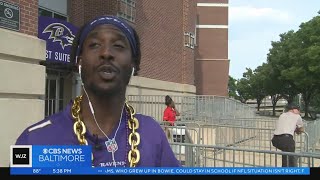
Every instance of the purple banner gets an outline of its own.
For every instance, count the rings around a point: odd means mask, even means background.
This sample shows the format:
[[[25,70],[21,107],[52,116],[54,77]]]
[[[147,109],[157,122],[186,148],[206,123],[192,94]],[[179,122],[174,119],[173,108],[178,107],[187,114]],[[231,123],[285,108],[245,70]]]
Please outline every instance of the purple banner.
[[[40,16],[39,18],[38,31],[38,37],[46,41],[46,60],[49,61],[55,61],[65,63],[70,63],[70,55],[72,43],[74,39],[77,32],[78,28],[71,24],[71,23],[61,20],[53,18]]]

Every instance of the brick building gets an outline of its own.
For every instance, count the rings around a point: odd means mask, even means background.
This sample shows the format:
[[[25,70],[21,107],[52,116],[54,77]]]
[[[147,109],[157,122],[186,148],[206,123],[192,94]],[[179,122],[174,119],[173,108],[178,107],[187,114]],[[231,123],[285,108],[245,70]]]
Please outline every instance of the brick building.
[[[195,76],[196,82],[197,94],[207,95],[211,95],[228,96],[227,88],[229,77],[229,70],[228,47],[228,0],[198,0],[197,7],[197,46],[195,58]]]
[[[125,18],[138,30],[142,44],[142,56],[140,76],[159,80],[185,84],[194,85],[194,49],[186,47],[184,45],[185,32],[194,34],[195,30],[196,4],[194,0],[168,0],[160,1],[156,0],[130,1],[131,3],[115,0],[110,0],[106,2],[102,0],[84,1],[86,0],[71,0],[70,9],[69,20],[77,26],[81,26],[82,24],[96,16],[106,14],[129,16]]]
[[[126,19],[134,25],[140,35],[142,44],[142,56],[140,76],[165,81],[183,84],[196,85],[196,94],[203,95],[227,95],[227,87],[229,66],[228,53],[228,0],[166,0],[162,1],[152,0],[128,0],[93,0],[89,1],[81,0],[59,0],[54,3],[47,0],[32,0],[28,1],[18,0],[8,0],[8,2],[19,4],[21,11],[21,25],[20,32],[30,35],[37,36],[37,31],[38,15],[47,16],[66,20],[79,27],[92,18],[102,14],[108,14],[117,15]],[[52,8],[53,4],[60,4],[56,6]]]

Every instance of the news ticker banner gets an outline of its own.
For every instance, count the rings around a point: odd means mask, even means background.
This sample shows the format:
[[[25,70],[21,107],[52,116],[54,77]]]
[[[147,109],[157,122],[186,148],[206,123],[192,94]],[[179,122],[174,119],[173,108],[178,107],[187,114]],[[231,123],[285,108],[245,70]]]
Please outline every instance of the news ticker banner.
[[[310,168],[300,168],[296,167],[292,168],[266,167],[259,168],[257,167],[181,167],[177,168],[161,167],[139,167],[133,168],[101,167],[91,168],[91,147],[89,146],[76,145],[68,146],[60,146],[18,145],[12,145],[10,151],[10,175],[67,175],[65,174],[73,175],[310,175]]]
[[[237,168],[226,167],[222,168],[218,167],[213,168],[209,167],[192,167],[170,168],[159,167],[157,168],[138,167],[132,168],[116,168],[112,167],[104,168],[80,168],[72,167],[66,168],[62,167],[58,168],[20,168],[10,168],[10,174],[13,175],[310,175],[310,168],[241,168],[235,167]]]

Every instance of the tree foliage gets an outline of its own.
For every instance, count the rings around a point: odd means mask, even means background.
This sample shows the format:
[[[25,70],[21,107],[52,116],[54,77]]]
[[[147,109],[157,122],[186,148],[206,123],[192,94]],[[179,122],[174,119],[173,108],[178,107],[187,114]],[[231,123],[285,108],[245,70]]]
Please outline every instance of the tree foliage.
[[[297,31],[290,30],[279,35],[280,37],[279,41],[275,41],[271,42],[271,47],[267,56],[267,61],[253,70],[249,68],[243,73],[243,77],[239,80],[235,82],[232,79],[228,82],[236,84],[236,91],[233,85],[232,88],[232,95],[242,101],[240,102],[245,102],[249,99],[256,99],[258,105],[258,109],[263,98],[267,96],[271,96],[273,108],[273,114],[276,114],[274,112],[277,101],[281,98],[285,98],[290,104],[298,94],[302,94],[302,100],[306,118],[308,118],[309,107],[312,105],[314,109],[320,109],[320,79],[319,81],[320,73],[320,16],[318,15],[304,23],[302,23]]]

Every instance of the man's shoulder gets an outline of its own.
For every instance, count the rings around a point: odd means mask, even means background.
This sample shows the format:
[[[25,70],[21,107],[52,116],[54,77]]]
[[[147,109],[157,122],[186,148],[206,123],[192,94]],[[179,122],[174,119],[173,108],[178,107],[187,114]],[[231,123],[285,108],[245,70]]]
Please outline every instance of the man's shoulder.
[[[136,118],[140,121],[153,123],[157,123],[157,121],[154,117],[147,115],[139,113],[137,113],[136,116]]]
[[[65,134],[65,129],[69,128],[70,130],[72,127],[72,121],[68,120],[63,112],[59,112],[59,113],[54,114],[43,119],[33,124],[32,124],[26,128],[24,130],[17,139],[16,144],[40,144],[55,143],[63,139],[62,137],[65,137],[66,133]]]
[[[137,113],[136,116],[137,120],[138,118],[139,124],[140,124],[144,126],[148,126],[150,128],[154,127],[155,128],[161,128],[160,123],[161,122],[157,120],[153,117],[148,115]]]
[[[39,121],[33,124],[26,128],[29,131],[27,132],[31,132],[33,131],[42,129],[43,130],[48,130],[46,129],[61,125],[66,120],[64,112],[60,112],[55,114],[54,114],[47,117],[42,120]]]
[[[281,113],[279,117],[289,116],[293,114],[292,112],[286,111],[288,112],[283,112],[282,115]]]
[[[158,121],[154,118],[151,116],[146,115],[142,114],[136,114],[136,118],[138,119],[139,125],[138,131],[139,131],[141,137],[142,135],[145,139],[145,142],[153,143],[158,144],[166,138],[162,127],[160,124],[160,121]],[[156,137],[158,138],[153,138]]]

